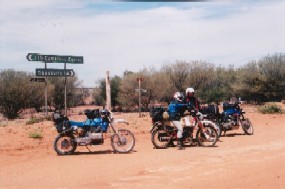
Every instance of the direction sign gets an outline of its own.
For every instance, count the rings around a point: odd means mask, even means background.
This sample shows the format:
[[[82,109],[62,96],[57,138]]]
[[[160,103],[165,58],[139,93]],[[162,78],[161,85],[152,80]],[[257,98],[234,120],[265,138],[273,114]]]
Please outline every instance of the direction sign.
[[[65,77],[65,76],[69,77],[73,77],[75,75],[75,71],[74,73],[73,69],[45,69],[37,68],[36,71],[36,76],[40,76],[55,77]]]
[[[79,64],[83,64],[83,56],[68,56],[50,55],[44,55],[37,53],[28,53],[28,55],[26,57],[28,61],[39,61],[47,63],[62,63]]]
[[[30,77],[30,81],[37,82],[45,82],[45,78],[35,77],[31,78]]]

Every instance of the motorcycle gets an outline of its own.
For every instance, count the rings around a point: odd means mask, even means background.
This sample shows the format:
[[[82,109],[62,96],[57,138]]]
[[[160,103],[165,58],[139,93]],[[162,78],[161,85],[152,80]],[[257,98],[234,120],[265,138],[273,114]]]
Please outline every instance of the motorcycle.
[[[200,110],[200,111],[203,115],[203,120],[207,120],[212,121],[217,124],[215,128],[218,134],[219,139],[222,133],[222,129],[223,130],[219,119],[219,115],[220,115],[218,106],[216,105],[206,105],[208,106],[203,106]]]
[[[245,112],[244,110],[240,108],[240,102],[236,102],[233,104],[227,103],[223,103],[223,112],[220,114],[219,114],[217,118],[220,123],[221,127],[221,128],[224,132],[224,136],[226,133],[226,131],[233,130],[237,130],[241,126],[245,134],[249,135],[253,135],[254,133],[253,125],[249,119],[244,117]]]
[[[160,108],[156,111],[152,111],[151,115],[153,123],[153,125],[150,130],[151,136],[151,140],[153,144],[155,149],[164,149],[170,146],[174,146],[174,141],[177,141],[177,133],[178,131],[176,127],[174,127],[168,119],[169,116],[165,109]],[[206,120],[201,121],[210,136],[207,140],[203,132],[199,127],[196,133],[196,138],[193,137],[194,130],[198,127],[198,123],[199,119],[191,119],[191,126],[185,124],[185,117],[181,119],[183,130],[183,142],[191,144],[197,142],[201,146],[214,146],[218,139],[218,135],[214,125],[216,125],[214,122]],[[200,116],[195,110],[191,110],[189,115],[193,118]]]
[[[111,145],[114,151],[120,153],[128,153],[134,148],[135,144],[135,140],[134,136],[130,131],[125,129],[121,129],[117,130],[115,127],[115,123],[124,123],[129,124],[123,119],[113,119],[110,111],[104,109],[99,112],[99,109],[91,110],[88,109],[83,112],[87,117],[86,121],[82,122],[70,121],[67,117],[63,115],[58,113],[54,113],[54,122],[56,129],[59,133],[54,142],[54,150],[60,155],[69,155],[75,152],[77,146],[85,146],[90,151],[87,145],[100,145],[104,144],[104,133],[106,133],[109,127],[112,129],[111,141]]]

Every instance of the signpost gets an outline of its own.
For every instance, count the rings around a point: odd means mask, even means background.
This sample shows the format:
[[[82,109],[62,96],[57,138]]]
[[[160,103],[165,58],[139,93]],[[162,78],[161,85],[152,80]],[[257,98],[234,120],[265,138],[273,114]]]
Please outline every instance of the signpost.
[[[72,64],[83,64],[84,60],[83,61],[83,56],[69,56],[49,55],[45,55],[37,53],[29,53],[26,57],[28,61],[40,61],[46,64],[44,69],[38,68],[36,70],[36,76],[45,76],[45,95],[46,117],[47,115],[47,85],[46,78],[49,77],[65,77],[65,89],[64,93],[65,109],[65,116],[67,113],[67,96],[66,98],[67,89],[66,85],[67,81],[67,77],[74,77],[75,73],[72,69],[66,69],[66,65],[67,63]],[[64,69],[47,69],[47,63],[64,63]]]

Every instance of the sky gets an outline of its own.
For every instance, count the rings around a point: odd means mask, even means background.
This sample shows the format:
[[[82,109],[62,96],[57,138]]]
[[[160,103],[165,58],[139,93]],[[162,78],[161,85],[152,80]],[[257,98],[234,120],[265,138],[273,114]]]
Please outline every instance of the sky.
[[[0,0],[0,70],[11,69],[35,73],[35,68],[44,68],[44,63],[33,61],[28,61],[26,57],[28,53],[38,53],[46,55],[68,55],[84,57],[84,64],[67,64],[67,69],[73,69],[84,87],[95,87],[99,79],[103,79],[108,70],[111,77],[117,75],[121,77],[126,70],[135,72],[152,67],[159,69],[165,64],[174,63],[178,60],[185,61],[200,60],[220,66],[234,65],[238,67],[242,66],[253,60],[258,60],[268,55],[285,52],[285,1],[264,1],[227,0],[192,2],[148,2],[76,0]],[[47,68],[63,69],[65,65],[60,63],[54,64],[48,63]]]

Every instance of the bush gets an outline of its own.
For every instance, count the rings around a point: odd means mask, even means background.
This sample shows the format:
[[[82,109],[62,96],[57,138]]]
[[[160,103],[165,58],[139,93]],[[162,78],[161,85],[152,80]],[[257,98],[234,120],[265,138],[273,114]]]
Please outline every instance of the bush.
[[[41,118],[37,118],[31,117],[33,118],[29,118],[31,119],[27,121],[26,124],[27,125],[31,125],[35,123],[37,123],[43,121]]]
[[[31,94],[28,89],[30,88],[29,86],[29,82],[28,82],[30,78],[28,74],[24,72],[19,72],[12,70],[5,70],[1,72],[0,73],[0,105],[1,109],[0,110],[1,112],[6,118],[11,119],[17,118],[20,112],[29,105],[29,101]]]
[[[41,139],[43,136],[41,132],[33,131],[35,132],[30,132],[29,134],[29,138],[32,138]]]
[[[279,113],[283,113],[283,111],[281,107],[275,104],[270,104],[268,105],[262,106],[258,108],[259,111],[264,114],[270,114]]]

